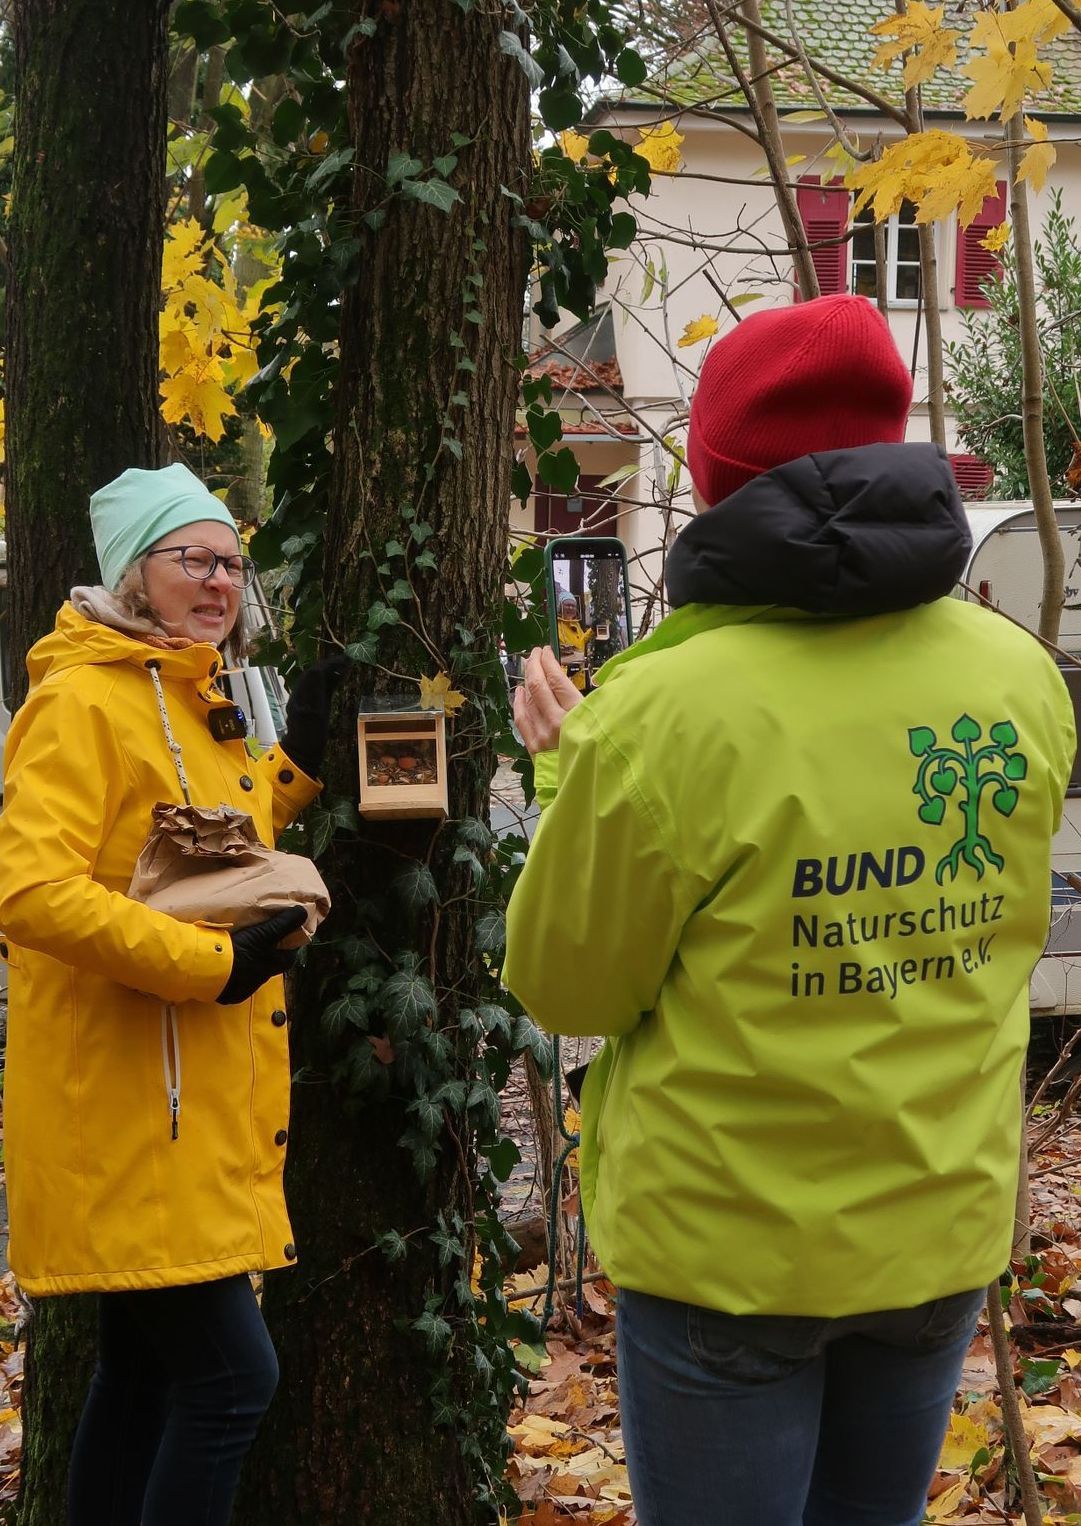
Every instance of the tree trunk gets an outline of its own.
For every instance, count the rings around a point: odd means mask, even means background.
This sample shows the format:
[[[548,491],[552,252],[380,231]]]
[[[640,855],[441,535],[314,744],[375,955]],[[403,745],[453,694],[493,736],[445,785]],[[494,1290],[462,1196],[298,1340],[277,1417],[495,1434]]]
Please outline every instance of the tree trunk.
[[[163,231],[167,57],[164,0],[19,0],[16,11],[16,139],[10,224],[6,382],[7,438],[7,544],[14,699],[26,694],[21,659],[27,648],[52,624],[58,604],[75,581],[98,581],[87,510],[88,494],[129,466],[155,466],[160,459],[162,436],[158,407],[157,316]]]
[[[87,507],[90,493],[127,467],[158,465],[162,438],[157,399],[157,329],[164,197],[167,60],[166,0],[19,0],[15,11],[17,131],[9,240],[7,399],[7,544],[13,692],[16,704],[25,696],[24,652],[52,625],[58,607],[74,583],[98,581]],[[23,1419],[25,1432],[20,1520],[24,1526],[54,1526],[64,1518],[68,1452],[88,1380],[94,1339],[92,1299],[40,1300],[31,1329]]]
[[[389,1526],[465,1526],[477,1517],[465,1451],[476,1444],[473,1415],[490,1388],[448,1304],[456,1340],[434,1356],[411,1325],[472,1266],[472,1141],[463,1108],[448,1102],[432,1143],[435,1166],[422,1181],[401,1142],[418,1082],[404,1074],[402,1053],[374,1088],[346,1088],[351,1061],[372,1068],[367,1036],[331,1039],[320,1016],[350,970],[347,938],[369,937],[386,959],[414,953],[433,988],[437,1011],[394,1047],[415,1056],[440,1032],[463,1071],[475,1048],[456,1020],[489,979],[472,936],[478,910],[468,864],[453,861],[462,818],[485,818],[494,757],[478,703],[447,719],[450,820],[362,823],[358,841],[337,839],[320,862],[336,900],[325,937],[313,948],[294,995],[293,1053],[311,1082],[295,1087],[286,1184],[302,1263],[294,1274],[268,1277],[263,1305],[282,1361],[279,1394],[256,1442],[236,1520],[258,1526],[273,1518],[304,1526],[343,1521]],[[527,252],[503,186],[521,193],[530,164],[528,81],[498,47],[502,16],[478,8],[466,14],[451,0],[419,0],[411,6],[383,6],[375,32],[353,43],[347,84],[358,171],[353,194],[364,276],[343,301],[337,426],[324,555],[327,628],[346,644],[365,635],[369,607],[391,580],[377,570],[389,540],[406,546],[392,573],[412,584],[398,624],[383,627],[376,669],[362,669],[366,689],[390,686],[417,700],[416,676],[447,670],[472,701],[480,689],[475,652],[497,663],[493,636],[506,556],[511,458]],[[392,155],[407,153],[425,168],[438,156],[459,198],[447,213],[397,192],[388,202],[384,171]],[[357,798],[356,689],[340,705],[324,774],[333,793]],[[434,874],[439,900],[411,911],[396,900],[393,883],[419,861]],[[465,1254],[444,1268],[430,1239],[439,1215],[461,1214]],[[390,1229],[407,1238],[408,1253],[391,1264],[373,1243]],[[449,1375],[453,1419],[432,1409],[432,1386]],[[382,203],[387,219],[375,232],[361,218]],[[371,1026],[392,1025],[377,995]],[[438,572],[416,561],[422,545],[434,552]]]

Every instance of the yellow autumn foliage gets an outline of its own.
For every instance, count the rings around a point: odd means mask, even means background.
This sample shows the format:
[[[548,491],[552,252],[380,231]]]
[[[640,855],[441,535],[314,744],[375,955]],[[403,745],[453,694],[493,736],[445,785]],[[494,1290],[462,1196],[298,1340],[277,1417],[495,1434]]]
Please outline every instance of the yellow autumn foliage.
[[[1033,141],[1022,156],[1018,169],[1017,178],[1018,182],[1027,180],[1037,193],[1042,190],[1050,170],[1056,161],[1058,151],[1048,141],[1048,126],[1037,119],[1023,117],[1024,127]]]
[[[682,162],[680,150],[685,135],[679,133],[671,121],[665,121],[657,126],[640,130],[640,141],[635,147],[635,152],[646,159],[655,173],[676,174],[681,167]]]
[[[885,149],[878,160],[855,168],[846,177],[846,185],[857,192],[854,215],[871,202],[875,219],[881,221],[898,211],[906,199],[917,207],[916,221],[922,223],[946,217],[956,208],[961,226],[966,228],[980,211],[986,199],[996,194],[996,161],[984,155],[974,154],[970,145],[956,134],[939,129],[910,134]]]
[[[223,436],[226,419],[236,413],[234,395],[258,370],[252,327],[267,280],[254,285],[241,298],[231,265],[195,218],[170,225],[162,257],[162,308],[159,319],[159,363],[163,376],[160,386],[163,419],[168,423],[186,423],[197,433],[215,442]]]
[[[898,58],[909,52],[903,72],[903,84],[907,90],[930,79],[939,67],[953,67],[957,58],[957,42],[962,33],[943,25],[944,5],[933,8],[917,0],[910,0],[904,14],[885,18],[870,28],[872,35],[892,39],[881,44],[872,60],[872,67],[887,68]]]
[[[684,348],[690,347],[717,334],[719,329],[716,319],[707,314],[700,317],[687,324],[681,336],[677,342],[677,347]]]
[[[1004,221],[988,232],[986,236],[979,241],[981,247],[993,253],[998,253],[1004,248],[1009,239],[1010,228],[1009,223]]]
[[[420,692],[420,706],[424,709],[433,709],[438,707],[441,701],[443,710],[451,714],[467,703],[466,696],[452,687],[449,675],[445,672],[439,672],[434,679],[422,675],[418,681]]]

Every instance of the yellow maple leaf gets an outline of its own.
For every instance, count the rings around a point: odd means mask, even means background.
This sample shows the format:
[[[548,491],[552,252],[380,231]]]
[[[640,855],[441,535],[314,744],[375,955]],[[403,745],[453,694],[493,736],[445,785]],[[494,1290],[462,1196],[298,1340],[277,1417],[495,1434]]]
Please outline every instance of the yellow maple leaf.
[[[557,141],[564,154],[569,158],[577,162],[586,157],[589,151],[589,141],[587,137],[573,130],[573,128],[557,134]]]
[[[972,39],[973,45],[982,45],[980,38],[991,29],[1008,43],[1029,40],[1038,45],[1070,30],[1072,23],[1052,0],[1023,0],[1012,11],[982,13],[998,24],[992,26],[991,22],[978,15],[974,24]]]
[[[441,700],[443,710],[452,714],[467,702],[465,695],[451,687],[451,681],[447,672],[440,672],[433,680],[423,675],[419,680],[421,709],[438,708]]]
[[[187,422],[199,434],[204,435],[213,442],[219,441],[224,432],[224,420],[236,412],[233,401],[222,385],[214,367],[208,367],[200,373],[183,371],[160,382],[160,391],[163,402],[162,416],[167,423]]]
[[[963,105],[966,118],[990,118],[998,110],[1001,122],[1009,121],[1018,113],[1026,96],[1046,90],[1051,82],[1052,72],[1050,64],[1038,57],[1036,42],[1030,37],[1013,38],[1002,24],[1014,18],[1004,13],[983,12],[978,15],[974,24],[971,42],[973,47],[984,46],[987,52],[969,59],[961,71],[975,81],[964,97]]]
[[[647,160],[654,172],[664,174],[676,174],[681,166],[680,146],[686,136],[679,133],[670,119],[655,127],[641,129],[640,141],[635,147],[635,152]]]
[[[161,369],[171,376],[190,364],[193,358],[193,349],[189,336],[184,327],[180,326],[166,328],[163,323],[159,345],[159,362]]]
[[[993,253],[997,253],[1003,249],[1008,241],[1010,232],[1009,223],[1005,221],[990,230],[984,238],[979,241],[981,247]]]
[[[1063,1352],[1063,1358],[1071,1371],[1075,1370],[1081,1363],[1081,1352],[1074,1348],[1069,1348]]]
[[[943,26],[944,6],[933,8],[917,0],[909,0],[904,14],[883,19],[870,28],[871,34],[893,39],[880,45],[872,60],[872,67],[887,69],[900,56],[909,52],[903,74],[904,87],[911,88],[931,78],[940,67],[952,67],[956,62],[959,31]]]
[[[941,1471],[950,1472],[968,1471],[974,1456],[982,1449],[990,1449],[991,1439],[988,1425],[963,1413],[951,1415],[948,1429],[943,1444],[938,1466]]]
[[[677,342],[677,347],[684,348],[690,347],[717,334],[719,329],[716,319],[707,314],[700,317],[687,324],[681,336]]]
[[[1023,123],[1033,142],[1022,156],[1018,169],[1017,182],[1028,181],[1035,192],[1041,191],[1057,157],[1057,150],[1048,140],[1048,124],[1026,116]]]

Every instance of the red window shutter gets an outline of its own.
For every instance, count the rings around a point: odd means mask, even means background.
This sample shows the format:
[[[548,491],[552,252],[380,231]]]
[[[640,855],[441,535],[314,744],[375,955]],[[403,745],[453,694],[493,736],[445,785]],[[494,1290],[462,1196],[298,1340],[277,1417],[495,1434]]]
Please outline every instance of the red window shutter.
[[[993,467],[975,454],[955,453],[948,457],[959,487],[962,498],[968,500],[985,499],[993,481]]]
[[[985,308],[990,304],[980,289],[982,283],[1001,272],[1001,262],[996,254],[981,247],[981,242],[990,230],[1000,225],[1006,218],[1007,187],[1005,182],[998,182],[996,195],[987,198],[973,222],[965,229],[958,227],[955,281],[955,301],[957,306],[977,308]]]
[[[815,249],[816,244],[843,238],[848,225],[850,205],[849,193],[840,178],[823,185],[814,177],[801,180],[797,187],[797,204],[805,229],[822,296],[848,292],[848,246],[846,242],[834,242]],[[797,282],[796,299],[800,299]]]

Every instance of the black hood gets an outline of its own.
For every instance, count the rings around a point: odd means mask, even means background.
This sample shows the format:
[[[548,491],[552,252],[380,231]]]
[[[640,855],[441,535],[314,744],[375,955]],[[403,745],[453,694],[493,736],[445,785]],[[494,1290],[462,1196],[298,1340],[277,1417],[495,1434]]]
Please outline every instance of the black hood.
[[[806,455],[759,476],[687,525],[667,555],[666,584],[673,608],[690,603],[776,604],[824,614],[864,616],[910,608],[948,594],[964,570],[972,542],[955,479],[944,451],[930,443],[873,445]]]

